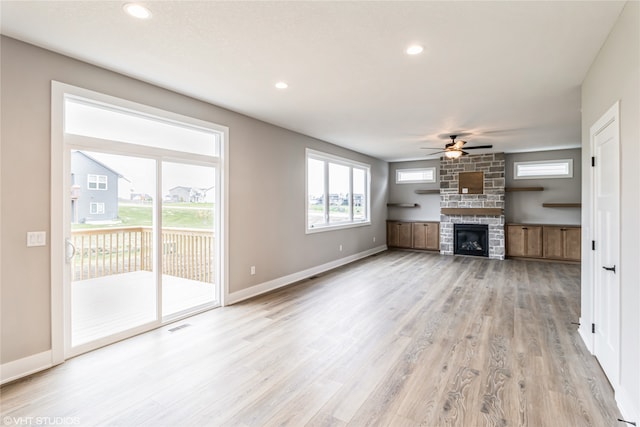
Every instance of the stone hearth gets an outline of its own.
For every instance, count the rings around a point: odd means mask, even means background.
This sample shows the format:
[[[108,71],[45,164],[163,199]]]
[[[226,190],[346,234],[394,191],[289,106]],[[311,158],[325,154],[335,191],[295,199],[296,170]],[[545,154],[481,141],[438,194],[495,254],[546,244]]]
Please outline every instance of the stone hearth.
[[[440,208],[497,208],[503,211],[498,215],[449,215],[441,214],[440,221],[440,253],[446,255],[454,255],[454,224],[486,224],[489,228],[489,258],[498,259],[505,259],[504,212],[505,162],[503,153],[479,155],[468,155],[455,160],[450,160],[443,157],[440,162]],[[484,172],[484,194],[458,194],[458,176],[460,172]]]

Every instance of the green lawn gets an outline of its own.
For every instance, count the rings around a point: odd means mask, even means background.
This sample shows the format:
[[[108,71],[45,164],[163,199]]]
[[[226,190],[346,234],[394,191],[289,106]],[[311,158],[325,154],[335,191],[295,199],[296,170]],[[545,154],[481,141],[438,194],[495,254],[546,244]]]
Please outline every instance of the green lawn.
[[[198,204],[188,203],[163,204],[162,217],[163,227],[188,228],[211,229],[213,226],[213,205],[209,203]],[[152,207],[140,205],[120,205],[118,212],[121,223],[109,225],[81,224],[73,224],[73,229],[92,228],[108,228],[130,226],[152,226]]]

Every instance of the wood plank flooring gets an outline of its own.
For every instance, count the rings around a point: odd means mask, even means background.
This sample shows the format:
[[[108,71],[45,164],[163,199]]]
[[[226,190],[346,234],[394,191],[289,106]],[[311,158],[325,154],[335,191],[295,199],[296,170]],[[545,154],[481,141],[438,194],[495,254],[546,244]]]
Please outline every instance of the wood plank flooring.
[[[217,309],[73,359],[60,366],[1,388],[2,417],[64,417],[81,426],[491,426],[618,426],[618,413],[609,384],[576,332],[580,306],[579,266],[516,260],[503,261],[412,252],[388,251],[261,297],[229,307]],[[191,325],[172,332],[168,330],[182,324]]]

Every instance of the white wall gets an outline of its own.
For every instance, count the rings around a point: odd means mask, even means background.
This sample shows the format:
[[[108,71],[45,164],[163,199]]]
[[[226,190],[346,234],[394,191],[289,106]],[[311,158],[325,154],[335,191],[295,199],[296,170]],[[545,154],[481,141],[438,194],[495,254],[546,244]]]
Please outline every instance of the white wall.
[[[581,208],[543,208],[542,203],[566,203],[581,202],[581,150],[576,148],[571,150],[561,150],[505,154],[505,171],[506,187],[545,187],[543,192],[505,192],[505,219],[507,223],[557,224],[562,225],[579,225],[581,221]],[[547,179],[538,179],[514,180],[513,163],[523,161],[556,160],[559,159],[573,159],[573,178]]]
[[[0,316],[0,364],[34,358],[41,362],[43,353],[51,349],[50,276],[50,249],[53,242],[44,247],[25,248],[26,231],[45,231],[51,237],[50,210],[51,114],[51,79],[226,126],[230,128],[229,261],[229,291],[245,297],[265,288],[257,285],[271,284],[317,267],[335,264],[371,251],[384,244],[388,171],[387,163],[293,132],[79,61],[8,38],[1,37],[1,167],[0,176],[2,203],[0,214],[3,252],[0,261]],[[372,225],[344,230],[305,235],[305,151],[307,147],[371,164]],[[256,265],[257,275],[250,276],[250,265]]]
[[[620,150],[621,215],[620,278],[621,290],[620,383],[614,384],[616,399],[625,418],[640,423],[640,244],[640,134],[640,2],[629,1],[589,70],[582,86],[582,103],[583,205],[583,242],[589,242],[593,237],[589,227],[584,227],[592,222],[590,167],[590,128],[616,101],[620,101]],[[590,346],[588,326],[592,323],[592,294],[593,290],[591,252],[587,246],[583,244],[581,334]]]

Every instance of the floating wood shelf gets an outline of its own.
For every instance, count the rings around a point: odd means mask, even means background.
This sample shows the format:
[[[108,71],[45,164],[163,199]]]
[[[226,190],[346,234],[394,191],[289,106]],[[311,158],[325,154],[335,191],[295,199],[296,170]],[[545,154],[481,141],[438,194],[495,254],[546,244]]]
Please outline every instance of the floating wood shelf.
[[[542,206],[548,208],[579,208],[581,207],[581,203],[543,203]]]
[[[530,191],[544,191],[544,187],[506,187],[504,192],[511,192]]]
[[[418,189],[414,191],[417,194],[440,194],[440,189]]]
[[[387,207],[393,207],[410,208],[414,208],[419,207],[419,204],[415,203],[387,203]]]
[[[441,208],[441,214],[448,215],[481,215],[498,216],[503,215],[503,208]]]

